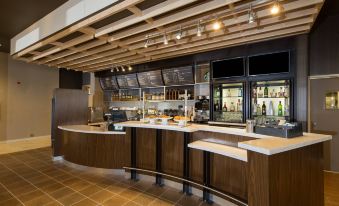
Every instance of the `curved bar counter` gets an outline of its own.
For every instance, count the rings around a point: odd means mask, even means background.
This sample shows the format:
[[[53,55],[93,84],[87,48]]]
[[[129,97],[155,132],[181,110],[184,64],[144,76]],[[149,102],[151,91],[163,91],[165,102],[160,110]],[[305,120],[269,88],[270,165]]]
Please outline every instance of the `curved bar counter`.
[[[192,186],[203,191],[203,198],[207,201],[215,199],[215,195],[238,205],[323,205],[323,163],[322,142],[331,140],[332,136],[304,133],[304,136],[290,139],[286,139],[250,133],[246,133],[244,129],[239,129],[193,124],[186,127],[181,127],[174,125],[153,125],[130,121],[117,124],[127,128],[125,132],[109,132],[101,128],[81,125],[77,126],[58,126],[62,131],[63,150],[64,160],[85,166],[115,169],[125,169],[130,172],[132,179],[136,179],[138,174],[145,174],[155,176],[155,183],[161,185],[165,179],[182,183],[184,193],[190,193]]]

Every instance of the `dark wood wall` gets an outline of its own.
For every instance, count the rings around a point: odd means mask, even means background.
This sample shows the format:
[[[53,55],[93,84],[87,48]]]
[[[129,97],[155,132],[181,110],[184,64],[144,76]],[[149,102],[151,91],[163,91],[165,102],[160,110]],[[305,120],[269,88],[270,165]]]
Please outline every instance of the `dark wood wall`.
[[[324,5],[320,13],[310,34],[310,75],[316,75],[339,74],[339,45],[338,41],[339,37],[339,28],[338,24],[339,20],[339,1],[335,0],[326,0]]]
[[[68,89],[82,89],[83,81],[83,73],[72,70],[60,69],[59,72],[59,88]]]

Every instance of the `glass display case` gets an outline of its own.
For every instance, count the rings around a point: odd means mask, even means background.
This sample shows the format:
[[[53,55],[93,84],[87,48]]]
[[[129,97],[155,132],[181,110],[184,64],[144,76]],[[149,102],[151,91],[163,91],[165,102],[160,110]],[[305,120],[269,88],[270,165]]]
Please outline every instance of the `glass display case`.
[[[263,124],[267,122],[282,120],[290,121],[291,101],[291,84],[290,80],[278,80],[276,81],[260,81],[251,83],[251,117],[256,120],[256,124]]]
[[[228,84],[218,84],[213,87],[213,121],[221,122],[238,123],[244,123],[244,83],[230,83]]]

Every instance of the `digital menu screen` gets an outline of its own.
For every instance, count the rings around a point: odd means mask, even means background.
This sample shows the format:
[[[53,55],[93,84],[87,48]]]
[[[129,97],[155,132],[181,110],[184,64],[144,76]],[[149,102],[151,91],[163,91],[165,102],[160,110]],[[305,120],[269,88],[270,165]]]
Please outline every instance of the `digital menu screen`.
[[[135,73],[133,74],[121,75],[117,76],[117,82],[119,86],[121,89],[130,88],[138,88],[139,86],[137,79],[137,77]]]
[[[139,83],[141,87],[151,87],[162,86],[164,85],[161,74],[161,70],[154,70],[156,71],[151,71],[139,73],[137,75]]]
[[[120,89],[118,87],[117,81],[115,76],[110,76],[112,77],[104,77],[99,79],[100,83],[103,90],[116,90]]]
[[[184,67],[182,67],[167,69],[162,70],[163,77],[165,85],[169,86],[172,85],[179,85],[190,84],[194,84],[193,66],[186,66]]]

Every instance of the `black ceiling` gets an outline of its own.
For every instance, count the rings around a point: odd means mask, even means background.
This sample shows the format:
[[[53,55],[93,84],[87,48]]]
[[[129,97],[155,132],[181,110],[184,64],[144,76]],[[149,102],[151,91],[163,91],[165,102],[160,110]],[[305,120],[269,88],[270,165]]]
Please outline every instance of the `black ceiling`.
[[[2,0],[0,7],[0,44],[2,44],[0,51],[9,52],[9,42],[11,38],[25,29],[64,3],[68,0]]]

